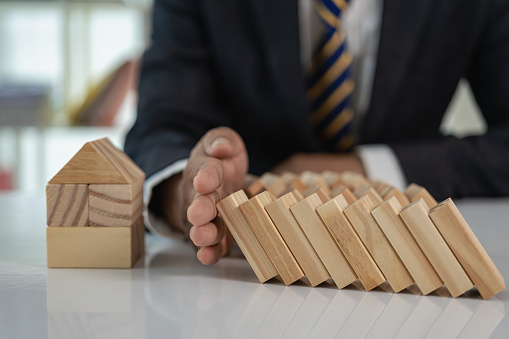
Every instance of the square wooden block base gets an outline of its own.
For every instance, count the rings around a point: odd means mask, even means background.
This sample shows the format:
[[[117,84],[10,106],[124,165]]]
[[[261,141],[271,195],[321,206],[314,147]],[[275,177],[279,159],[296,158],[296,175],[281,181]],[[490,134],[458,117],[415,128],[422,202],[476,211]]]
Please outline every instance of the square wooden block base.
[[[144,252],[144,239],[145,229],[141,217],[140,220],[132,225],[132,227],[47,227],[47,265],[51,268],[132,268],[139,258],[143,256]]]

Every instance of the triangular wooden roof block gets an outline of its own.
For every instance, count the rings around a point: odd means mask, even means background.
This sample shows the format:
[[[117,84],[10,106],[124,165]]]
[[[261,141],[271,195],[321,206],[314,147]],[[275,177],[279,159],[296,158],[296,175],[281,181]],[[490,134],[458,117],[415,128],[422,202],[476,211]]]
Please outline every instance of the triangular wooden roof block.
[[[107,138],[101,139],[86,143],[78,152],[49,182],[51,184],[129,184],[145,180],[145,175],[141,169],[123,152],[117,149]]]

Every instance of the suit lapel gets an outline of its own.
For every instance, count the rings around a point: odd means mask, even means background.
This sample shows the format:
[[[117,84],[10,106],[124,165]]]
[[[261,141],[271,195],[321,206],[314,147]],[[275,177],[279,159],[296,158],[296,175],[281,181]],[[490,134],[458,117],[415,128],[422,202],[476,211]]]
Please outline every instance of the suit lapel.
[[[267,63],[271,77],[270,81],[273,85],[277,96],[281,98],[283,109],[289,123],[302,139],[298,142],[304,141],[308,150],[315,150],[321,147],[309,122],[310,107],[305,95],[305,84],[300,56],[300,47],[298,1],[292,0],[253,0],[251,3],[257,19],[257,28],[262,41],[261,45],[266,47],[264,57]]]
[[[408,70],[410,60],[415,60],[414,55],[430,6],[430,0],[411,1],[407,0],[385,0],[384,4],[377,63],[372,92],[370,107],[366,115],[361,135],[361,142],[369,142],[378,141],[382,134],[387,133],[384,129],[383,122],[387,114],[395,114],[392,110],[394,103],[397,98],[400,87],[404,85]]]

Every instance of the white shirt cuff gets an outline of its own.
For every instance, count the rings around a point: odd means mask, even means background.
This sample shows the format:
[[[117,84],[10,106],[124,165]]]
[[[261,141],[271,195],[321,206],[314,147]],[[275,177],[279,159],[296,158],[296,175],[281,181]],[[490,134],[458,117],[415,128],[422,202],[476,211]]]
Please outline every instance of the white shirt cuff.
[[[188,159],[182,159],[147,178],[144,184],[144,210],[143,214],[146,227],[154,234],[164,237],[176,239],[184,239],[184,235],[174,231],[166,221],[157,217],[149,211],[148,207],[152,196],[153,189],[159,184],[170,177],[183,171],[187,165]]]
[[[394,152],[389,146],[382,144],[377,144],[375,145],[365,145],[359,146],[355,149],[362,161],[368,178],[371,179],[381,180],[403,191],[407,185],[407,181],[397,158]]]

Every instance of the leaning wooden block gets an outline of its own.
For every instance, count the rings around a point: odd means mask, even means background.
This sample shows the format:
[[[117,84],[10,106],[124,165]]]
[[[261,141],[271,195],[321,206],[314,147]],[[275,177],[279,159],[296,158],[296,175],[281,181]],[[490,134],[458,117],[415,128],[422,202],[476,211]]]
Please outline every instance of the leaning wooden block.
[[[371,214],[371,211],[377,206],[368,194],[353,204],[346,208],[344,211],[346,215],[373,258],[385,276],[394,291],[398,292],[413,284],[414,281],[398,256]]]
[[[363,185],[369,185],[369,181],[361,174],[356,172],[348,171],[342,172],[341,177],[343,181],[347,186],[347,187],[353,191],[357,189],[359,187]]]
[[[46,188],[47,214],[47,226],[89,226],[89,216],[88,185],[80,184],[48,184]]]
[[[144,242],[144,227],[142,222],[137,222],[131,227],[47,227],[47,265],[51,268],[131,268],[142,254],[142,250]]]
[[[308,278],[312,286],[316,286],[330,278],[330,276],[328,272],[290,210],[291,207],[300,201],[295,197],[293,193],[289,193],[265,206],[266,210],[302,269],[304,273]]]
[[[356,198],[360,199],[367,195],[374,202],[376,206],[380,204],[384,201],[380,195],[379,195],[375,189],[368,185],[363,185],[359,187],[353,192],[353,193]]]
[[[310,184],[312,185],[309,185],[305,192],[303,194],[304,198],[316,193],[324,203],[330,200],[329,194],[322,187],[314,184]]]
[[[430,209],[436,206],[437,202],[433,197],[425,188],[414,183],[412,183],[406,188],[404,193],[410,201],[411,202],[417,201],[418,199],[423,198],[425,202]]]
[[[329,187],[333,187],[331,186],[336,183],[340,177],[340,173],[332,171],[326,170],[320,174],[321,177],[326,183]]]
[[[504,290],[505,286],[504,279],[459,211],[453,201],[449,198],[430,210],[429,215],[447,243],[475,285],[484,299],[487,299]]]
[[[283,281],[287,286],[305,276],[301,269],[290,250],[276,228],[270,217],[265,209],[265,207],[274,201],[269,192],[263,192],[239,206],[241,212],[266,252]]]
[[[396,197],[392,197],[380,205],[371,212],[398,255],[415,281],[421,292],[425,295],[437,289],[443,285],[442,281],[416,241],[400,217],[399,214],[402,208]]]
[[[456,297],[471,289],[473,285],[469,278],[431,220],[428,215],[429,209],[424,200],[421,198],[406,207],[401,211],[400,215],[417,242],[442,280],[453,297]]]
[[[297,174],[294,173],[289,171],[284,171],[280,176],[281,180],[286,184],[284,185],[290,185],[290,183],[294,181],[297,177]]]
[[[405,207],[410,204],[410,202],[406,195],[401,192],[400,190],[395,187],[391,187],[387,190],[384,190],[383,194],[381,194],[381,196],[384,201],[390,199],[391,197],[395,197],[398,201],[401,206]]]
[[[317,194],[313,194],[291,207],[291,211],[319,256],[321,260],[327,269],[338,288],[343,288],[353,282],[358,278],[346,259],[341,250],[316,211],[323,203]]]
[[[357,199],[353,193],[345,186],[341,185],[337,185],[330,193],[329,195],[331,199],[332,199],[339,195],[343,195],[349,205],[357,201]]]
[[[278,274],[274,266],[251,228],[240,211],[239,206],[249,200],[243,190],[239,190],[217,203],[217,209],[229,230],[261,283],[262,283],[274,277]]]
[[[380,285],[386,280],[382,273],[357,234],[353,227],[344,214],[344,209],[349,205],[342,194],[316,209],[353,269],[359,278],[365,289],[368,291]]]
[[[280,177],[272,173],[264,173],[260,178],[261,181],[267,190],[272,193],[274,197],[279,197],[285,190],[287,185],[285,183]]]
[[[89,217],[91,226],[128,227],[136,220],[140,217],[143,209],[143,181],[132,184],[93,184],[89,185]]]
[[[257,178],[259,179],[254,180],[249,186],[244,189],[245,192],[248,198],[251,198],[256,195],[266,190],[265,186],[261,179]]]
[[[300,177],[298,177],[294,179],[289,185],[290,186],[302,193],[307,189],[307,185],[302,181]]]

